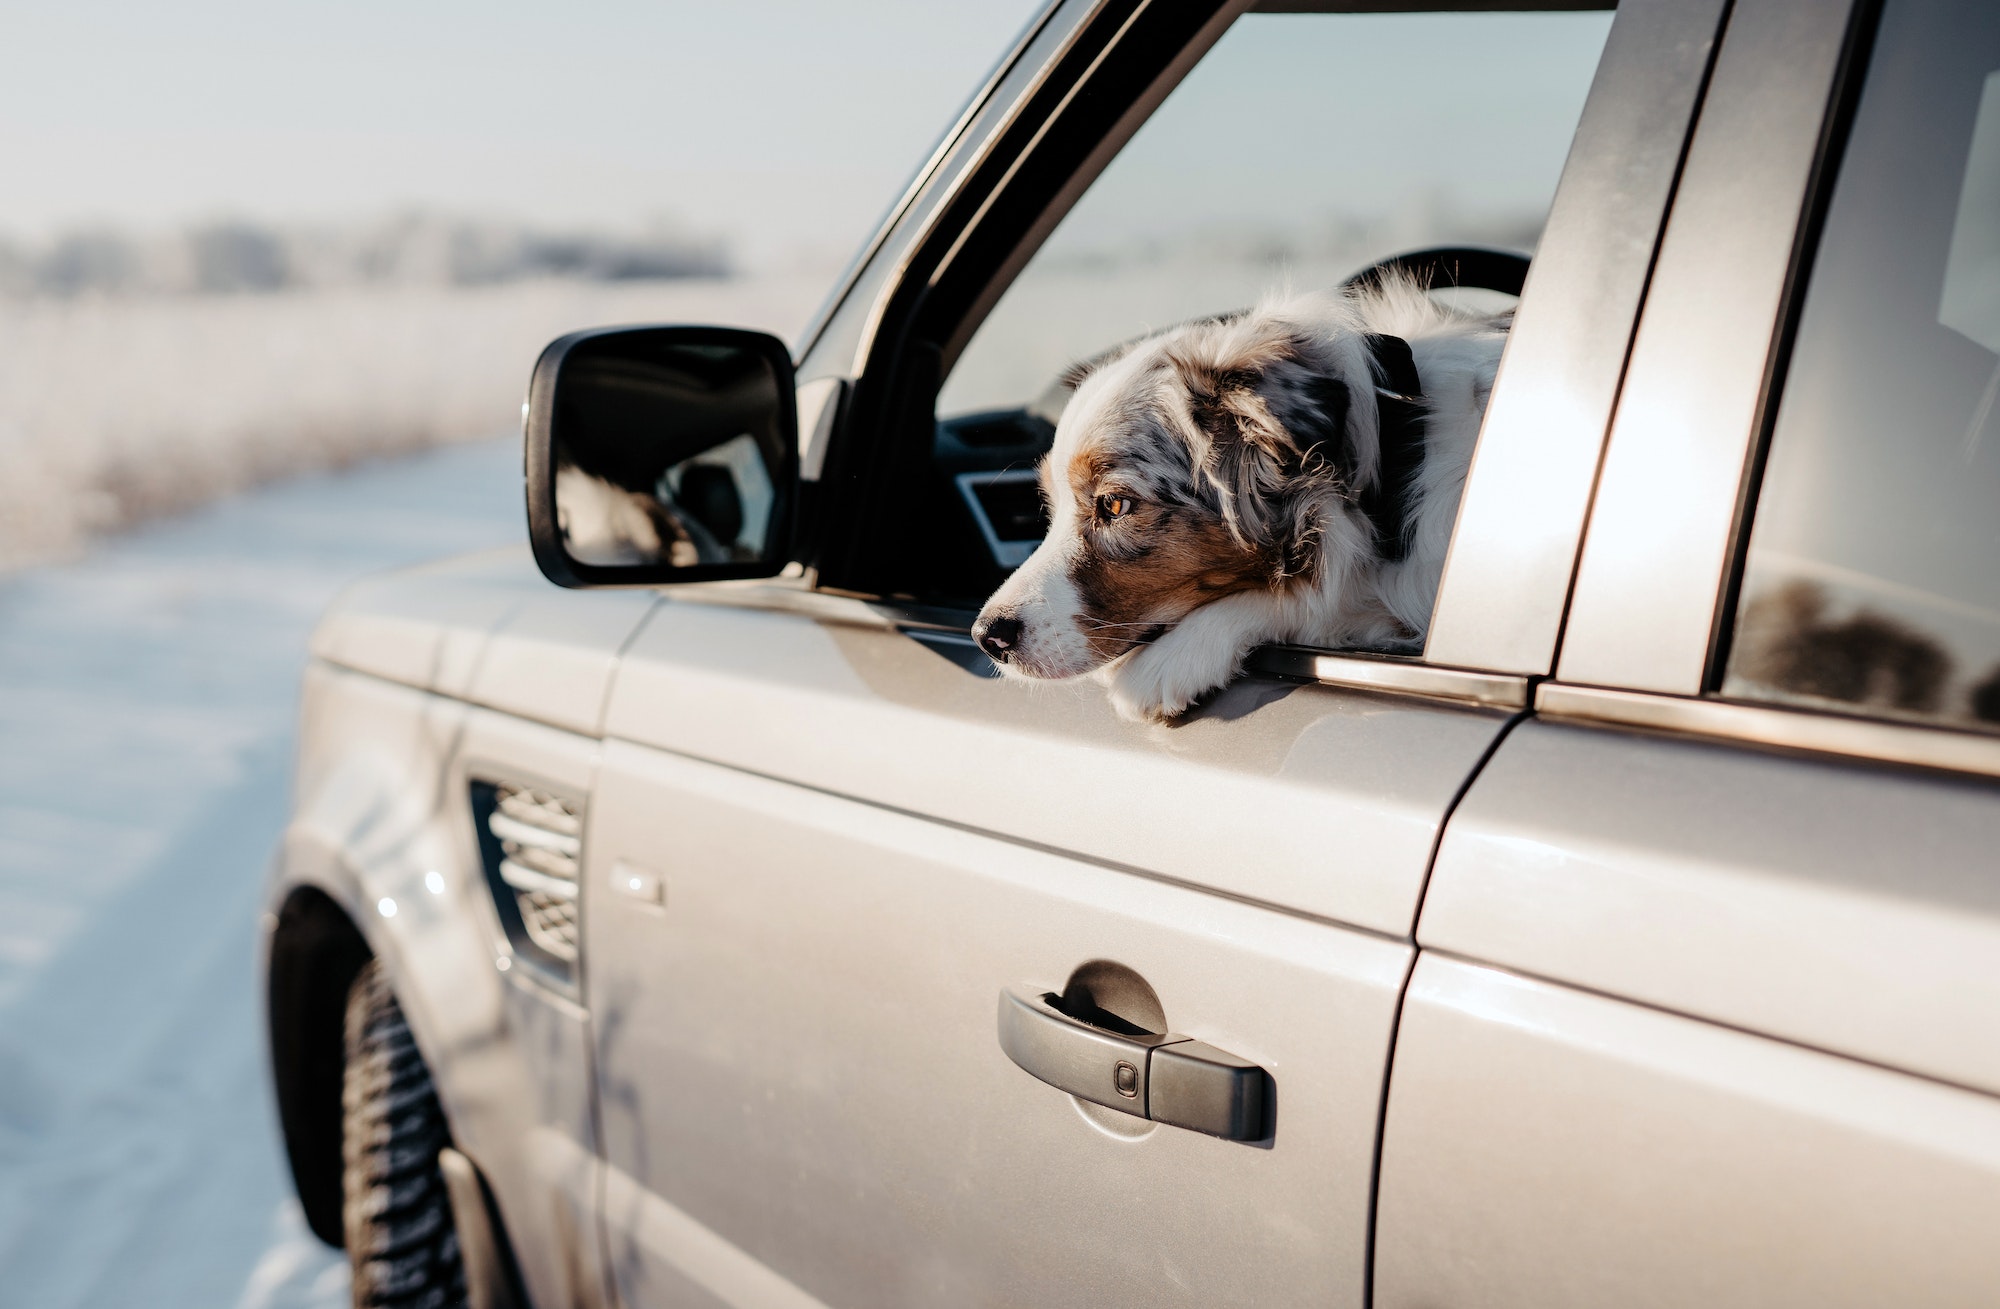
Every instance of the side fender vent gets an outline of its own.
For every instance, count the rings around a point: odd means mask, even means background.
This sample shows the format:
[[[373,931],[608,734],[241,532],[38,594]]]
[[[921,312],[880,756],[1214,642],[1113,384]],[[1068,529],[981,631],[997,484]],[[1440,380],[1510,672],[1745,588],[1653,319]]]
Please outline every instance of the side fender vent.
[[[567,989],[575,989],[580,945],[579,888],[582,830],[580,804],[563,797],[519,784],[474,781],[471,787],[471,802],[484,870],[500,919],[516,956]]]

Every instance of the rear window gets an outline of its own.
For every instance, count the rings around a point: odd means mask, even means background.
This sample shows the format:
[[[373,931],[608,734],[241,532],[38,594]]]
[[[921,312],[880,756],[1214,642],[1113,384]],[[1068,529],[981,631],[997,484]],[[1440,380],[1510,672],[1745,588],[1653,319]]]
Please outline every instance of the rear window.
[[[1891,0],[1885,7],[1809,281],[1756,507],[1722,692],[1730,697],[1811,705],[1992,730],[2000,727],[2000,260],[2000,7],[1987,2],[1920,3]]]

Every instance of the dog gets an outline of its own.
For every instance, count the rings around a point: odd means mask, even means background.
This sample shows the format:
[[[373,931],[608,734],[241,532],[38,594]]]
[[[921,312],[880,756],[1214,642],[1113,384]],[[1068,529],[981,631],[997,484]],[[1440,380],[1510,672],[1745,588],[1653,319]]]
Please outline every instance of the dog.
[[[567,552],[580,563],[615,566],[666,564],[675,567],[751,561],[757,552],[739,543],[746,516],[736,468],[757,455],[748,437],[741,437],[709,451],[701,452],[662,473],[612,466],[593,471],[582,466],[568,447],[558,448],[555,494],[558,525]]]
[[[1051,523],[1046,538],[984,605],[971,634],[1006,677],[1031,679],[1098,678],[1121,716],[1138,721],[1169,721],[1236,676],[1251,649],[1271,641],[1406,653],[1421,651],[1461,493],[1511,318],[1451,309],[1408,274],[1392,272],[1335,293],[1269,296],[1249,312],[1174,327],[1072,371],[1072,393],[1039,473]]]

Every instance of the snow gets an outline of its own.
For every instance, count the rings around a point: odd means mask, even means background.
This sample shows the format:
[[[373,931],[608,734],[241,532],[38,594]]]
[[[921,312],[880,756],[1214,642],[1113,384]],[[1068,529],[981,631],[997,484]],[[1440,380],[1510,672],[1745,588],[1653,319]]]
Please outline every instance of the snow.
[[[344,1306],[345,1264],[308,1234],[291,1194],[266,1078],[255,956],[255,922],[264,872],[285,817],[299,678],[311,625],[342,584],[363,572],[522,539],[518,440],[509,436],[269,487],[105,543],[77,562],[0,577],[0,892],[0,1192],[0,1300],[45,1309],[97,1306]]]

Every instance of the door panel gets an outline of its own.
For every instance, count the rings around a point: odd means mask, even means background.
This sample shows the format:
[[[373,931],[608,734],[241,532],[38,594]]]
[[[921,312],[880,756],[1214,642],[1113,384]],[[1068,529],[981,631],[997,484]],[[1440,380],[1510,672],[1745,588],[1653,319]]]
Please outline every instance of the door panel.
[[[651,592],[637,590],[563,591],[540,583],[523,596],[518,606],[494,631],[470,676],[466,697],[478,703],[581,733],[596,735],[620,650],[657,600]]]
[[[1403,1014],[1383,1150],[1375,1304],[1382,1306],[1481,1306],[1990,1305],[2000,1277],[2000,1104],[1985,1096],[1510,974],[1427,955],[1418,963]]]
[[[2000,785],[1604,728],[1532,722],[1513,732],[1458,808],[1439,852],[1418,935],[1422,945],[2000,1093],[2000,1045],[1993,1040],[1993,1015],[2000,1010],[2000,884],[1992,874],[2000,837]]]
[[[1086,681],[1025,686],[997,681],[987,660],[960,637],[912,638],[854,602],[847,621],[814,622],[795,614],[690,599],[661,605],[632,644],[611,694],[606,733],[1403,938],[1410,933],[1431,849],[1444,811],[1507,721],[1506,713],[1442,702],[1268,681],[1243,680],[1181,726],[1134,725],[1116,718],[1100,686]]]
[[[727,767],[615,740],[608,742],[587,844],[589,993],[598,1041],[611,1263],[628,1304],[676,1303],[691,1285],[722,1303],[768,1303],[778,1286],[832,1305],[1361,1303],[1373,1153],[1384,1059],[1411,947]],[[1075,967],[1098,959],[1135,969],[1156,991],[1170,1029],[1262,1064],[1275,1087],[1271,1136],[1246,1145],[1093,1109],[1022,1072],[998,1046],[998,993],[1009,984],[1059,992]],[[900,742],[891,730],[851,738],[850,779],[862,782]],[[1207,821],[1235,832],[1267,818],[1218,810]],[[657,899],[625,893],[652,875],[664,890]],[[1117,828],[1143,820],[1097,806]],[[1099,805],[1087,790],[1069,797],[1077,810]],[[788,719],[801,734],[822,726],[803,716]]]

